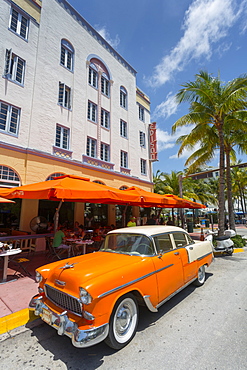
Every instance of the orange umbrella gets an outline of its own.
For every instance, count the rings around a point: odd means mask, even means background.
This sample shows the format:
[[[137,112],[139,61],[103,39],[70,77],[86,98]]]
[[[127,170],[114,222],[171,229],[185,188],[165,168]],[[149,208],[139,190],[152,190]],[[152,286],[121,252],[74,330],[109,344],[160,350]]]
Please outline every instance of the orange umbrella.
[[[177,203],[175,207],[176,208],[186,208],[195,209],[206,208],[206,206],[200,203],[199,203],[182,198],[179,197],[175,195],[171,194],[166,194],[165,197],[168,198],[172,199]]]
[[[141,199],[142,200],[135,204],[130,203],[130,204],[144,207],[175,208],[206,208],[206,206],[202,205],[202,204],[187,200],[183,198],[181,198],[175,195],[171,194],[159,195],[161,194],[146,191],[138,187],[132,186],[123,191],[126,191],[133,194],[139,195]]]
[[[135,204],[131,204],[133,205],[137,205],[143,207],[164,207],[162,208],[171,207],[176,207],[177,202],[171,198],[169,198],[164,195],[159,195],[161,194],[146,191],[138,187],[134,186],[132,186],[123,191],[128,193],[135,194],[140,197],[140,201],[139,201]]]
[[[4,189],[0,191],[0,196],[10,199],[20,198],[23,199],[46,199],[56,201],[91,202],[92,203],[101,203],[124,204],[132,202],[139,202],[140,198],[139,195],[117,189],[107,186],[92,182],[87,178],[71,175],[63,175],[65,176],[58,177],[53,180],[36,183],[8,189]]]
[[[2,197],[0,197],[0,203],[16,203],[14,201],[7,199],[6,199]]]

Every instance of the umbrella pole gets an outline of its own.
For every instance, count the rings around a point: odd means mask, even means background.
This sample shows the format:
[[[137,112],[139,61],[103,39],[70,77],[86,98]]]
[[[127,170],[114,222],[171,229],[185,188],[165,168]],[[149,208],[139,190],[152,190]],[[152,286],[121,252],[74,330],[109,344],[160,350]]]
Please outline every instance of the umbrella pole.
[[[128,205],[129,204],[126,204],[122,215],[122,226],[125,227],[126,225],[126,213]]]
[[[54,218],[54,233],[57,231],[59,218],[59,213],[61,206],[63,202],[62,200],[60,201],[55,213]]]

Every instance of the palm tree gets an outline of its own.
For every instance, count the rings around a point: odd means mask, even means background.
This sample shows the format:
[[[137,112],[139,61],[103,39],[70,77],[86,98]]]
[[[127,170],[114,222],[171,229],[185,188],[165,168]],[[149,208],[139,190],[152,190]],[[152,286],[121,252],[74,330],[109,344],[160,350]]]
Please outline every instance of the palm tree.
[[[184,148],[192,148],[198,141],[201,145],[201,150],[197,151],[195,164],[189,170],[200,164],[205,163],[211,160],[215,154],[216,149],[219,149],[219,235],[223,234],[224,230],[225,216],[224,212],[225,202],[225,197],[224,193],[225,187],[225,135],[226,127],[233,123],[237,116],[245,116],[247,104],[246,102],[247,94],[247,79],[245,76],[237,78],[225,84],[220,81],[219,77],[215,78],[210,75],[207,72],[201,71],[196,76],[195,81],[186,83],[176,96],[178,103],[190,102],[189,113],[185,115],[176,121],[172,128],[174,133],[178,127],[192,124],[193,126],[191,133],[182,138],[182,144],[179,153],[180,155]]]
[[[232,174],[232,181],[233,195],[234,199],[239,199],[241,206],[242,211],[245,213],[247,212],[246,205],[246,198],[247,178],[247,173],[246,169],[238,167],[234,167],[231,172]],[[241,165],[240,161],[239,161],[238,165]]]
[[[164,194],[163,193],[163,182],[162,177],[163,175],[161,171],[159,170],[157,170],[155,174],[153,174],[154,191],[156,193]]]

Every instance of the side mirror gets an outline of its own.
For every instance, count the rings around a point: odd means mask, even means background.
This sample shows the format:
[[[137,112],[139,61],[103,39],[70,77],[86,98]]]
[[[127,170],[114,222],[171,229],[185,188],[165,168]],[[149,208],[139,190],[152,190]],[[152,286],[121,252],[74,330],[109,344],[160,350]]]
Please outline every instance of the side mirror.
[[[161,249],[158,254],[158,258],[161,258],[163,256],[164,252],[162,249]]]

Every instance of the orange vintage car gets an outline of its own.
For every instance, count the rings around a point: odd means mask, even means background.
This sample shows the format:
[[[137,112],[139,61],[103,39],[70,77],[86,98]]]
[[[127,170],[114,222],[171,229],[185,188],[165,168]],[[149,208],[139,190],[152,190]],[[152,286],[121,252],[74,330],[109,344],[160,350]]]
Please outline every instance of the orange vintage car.
[[[198,286],[203,285],[205,278],[205,266],[209,266],[213,259],[212,246],[209,241],[194,241],[184,229],[171,226],[158,226],[154,225],[117,229],[109,232],[100,251],[55,262],[38,268],[36,272],[36,279],[39,284],[39,293],[30,301],[30,308],[35,309],[35,314],[40,316],[47,323],[57,329],[59,335],[66,335],[70,337],[74,346],[79,347],[86,347],[91,346],[104,340],[111,348],[120,349],[130,342],[136,332],[139,314],[139,305],[145,305],[151,312],[156,312],[161,305],[192,282]]]

